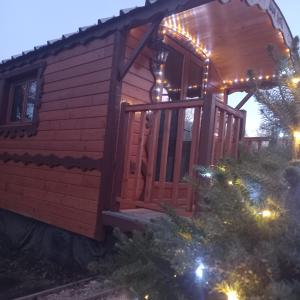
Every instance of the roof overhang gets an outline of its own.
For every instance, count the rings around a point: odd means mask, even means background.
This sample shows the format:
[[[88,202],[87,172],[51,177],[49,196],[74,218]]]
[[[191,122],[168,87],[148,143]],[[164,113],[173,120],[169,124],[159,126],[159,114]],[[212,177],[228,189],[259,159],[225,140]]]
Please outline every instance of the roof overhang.
[[[219,76],[219,82],[225,82],[231,85],[243,83],[247,81],[247,72],[252,69],[259,79],[264,80],[272,80],[275,72],[275,64],[266,48],[270,45],[275,46],[282,55],[289,56],[293,43],[293,38],[291,32],[283,15],[276,3],[272,0],[215,0],[172,15],[165,18],[163,25],[167,30],[168,34],[175,34],[179,38],[184,38],[196,47],[201,47],[210,57]]]

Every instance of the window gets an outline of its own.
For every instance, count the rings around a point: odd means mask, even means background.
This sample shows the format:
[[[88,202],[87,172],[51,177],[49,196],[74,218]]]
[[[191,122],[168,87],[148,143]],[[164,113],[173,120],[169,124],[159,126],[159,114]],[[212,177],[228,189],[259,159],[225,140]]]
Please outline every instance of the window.
[[[170,51],[165,65],[162,95],[162,101],[164,102],[201,99],[203,95],[204,67],[204,61],[186,49],[178,45],[177,43],[170,39],[168,44],[170,47]]]
[[[181,100],[182,77],[183,72],[184,60],[184,56],[173,48],[171,48],[165,66],[165,78],[163,91],[162,100],[164,102],[174,101],[178,101]]]
[[[9,110],[7,122],[33,122],[34,113],[36,105],[37,93],[37,79],[28,79],[13,84],[11,85],[10,96]]]
[[[203,76],[204,70],[202,65],[194,61],[190,61],[189,67],[187,73],[188,73],[187,80],[187,99],[197,99],[201,98],[202,94],[202,86]]]
[[[9,137],[13,138],[18,137],[31,136],[37,133],[38,120],[37,111],[40,97],[41,89],[42,76],[46,66],[46,62],[39,62],[41,63],[34,64],[15,70],[5,72],[0,75],[0,136]]]

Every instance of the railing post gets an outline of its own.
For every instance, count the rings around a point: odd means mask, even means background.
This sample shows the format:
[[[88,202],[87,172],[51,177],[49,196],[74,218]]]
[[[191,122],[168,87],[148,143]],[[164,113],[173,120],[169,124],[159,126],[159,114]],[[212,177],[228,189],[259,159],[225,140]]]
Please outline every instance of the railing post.
[[[208,95],[204,102],[203,110],[203,114],[202,121],[200,137],[199,152],[199,164],[205,166],[209,166],[212,164],[213,152],[212,154],[213,148],[214,137],[215,123],[216,101],[216,99],[213,94]]]
[[[130,104],[123,102],[121,106],[118,131],[117,140],[116,158],[115,165],[115,175],[113,181],[113,191],[112,200],[109,206],[109,209],[114,211],[119,209],[119,206],[116,200],[121,197],[122,189],[122,184],[124,172],[124,168],[126,147],[130,146],[127,143],[128,132],[129,120],[129,113],[125,110]]]
[[[240,134],[239,139],[241,140],[245,137],[246,131],[246,125],[247,115],[247,111],[245,110],[241,110],[241,112],[243,115],[243,117],[241,121]]]

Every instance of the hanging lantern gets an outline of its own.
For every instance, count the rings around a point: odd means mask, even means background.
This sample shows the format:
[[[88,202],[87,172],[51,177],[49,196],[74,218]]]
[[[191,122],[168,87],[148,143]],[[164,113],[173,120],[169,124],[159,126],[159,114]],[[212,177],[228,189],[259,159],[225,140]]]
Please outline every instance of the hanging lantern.
[[[163,92],[163,87],[164,71],[163,73],[164,66],[167,61],[168,56],[170,51],[168,47],[164,42],[163,36],[158,33],[152,39],[150,43],[149,48],[153,50],[152,65],[151,64],[153,74],[155,78],[155,83],[151,90],[152,98],[154,102],[158,102],[161,100],[162,90]]]

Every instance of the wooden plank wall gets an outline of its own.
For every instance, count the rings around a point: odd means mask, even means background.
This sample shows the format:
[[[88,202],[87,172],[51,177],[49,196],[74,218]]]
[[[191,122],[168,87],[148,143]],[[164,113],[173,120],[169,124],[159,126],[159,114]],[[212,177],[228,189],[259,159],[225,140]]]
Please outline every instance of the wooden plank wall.
[[[133,116],[133,124],[130,129],[133,134],[132,136],[130,152],[126,161],[130,171],[125,178],[123,189],[122,198],[127,200],[122,202],[122,208],[127,208],[134,207],[133,201],[136,199],[140,199],[143,193],[145,187],[144,179],[139,170],[139,162],[138,155],[141,156],[143,161],[147,162],[146,151],[148,130],[144,130],[143,143],[142,148],[138,148],[141,136],[141,130],[142,130],[140,121],[141,115],[137,114]],[[142,51],[129,71],[123,80],[122,89],[122,101],[132,104],[145,104],[151,102],[150,95],[150,91],[154,83],[154,78],[150,69],[150,59],[152,55],[151,50],[146,46]],[[127,59],[143,37],[147,30],[147,26],[141,26],[131,30],[128,35],[126,46],[125,60]],[[136,188],[137,177],[139,178],[140,185]]]
[[[142,51],[129,71],[125,77],[123,81],[122,92],[122,100],[131,104],[150,103],[150,90],[154,82],[153,76],[150,70],[150,65],[151,51],[146,46]],[[128,35],[126,48],[125,59],[127,59],[138,44],[147,30],[147,27],[141,26],[131,30]]]
[[[60,157],[71,156],[77,158],[84,156],[96,159],[102,158],[103,153],[107,106],[111,72],[113,47],[113,35],[104,39],[95,40],[86,45],[80,45],[46,59],[47,65],[44,75],[44,82],[41,106],[39,113],[40,122],[37,136],[11,139],[0,138],[0,151],[19,154],[28,153],[32,155],[39,154],[46,155],[53,154]],[[32,165],[26,167],[21,163],[0,163],[0,207],[22,214],[89,237],[95,237],[101,172],[97,171],[88,171],[84,172],[78,169],[68,170],[62,167],[50,168],[46,166],[40,167]]]

